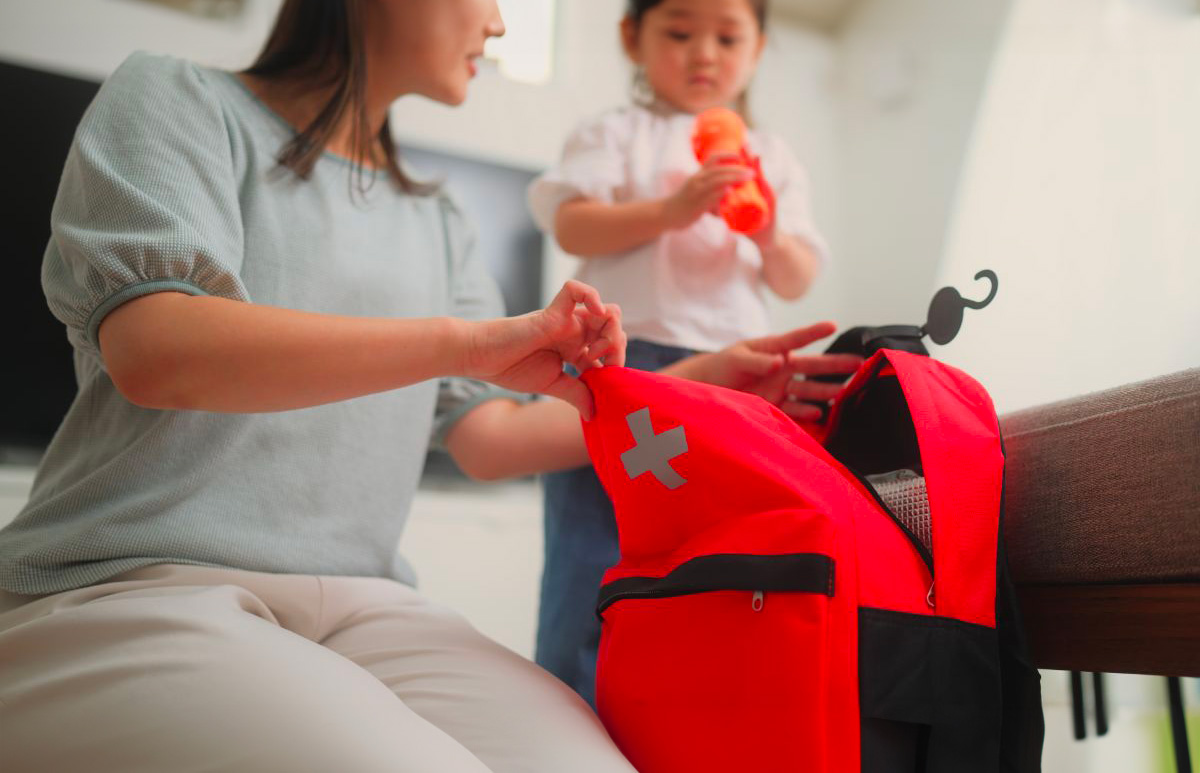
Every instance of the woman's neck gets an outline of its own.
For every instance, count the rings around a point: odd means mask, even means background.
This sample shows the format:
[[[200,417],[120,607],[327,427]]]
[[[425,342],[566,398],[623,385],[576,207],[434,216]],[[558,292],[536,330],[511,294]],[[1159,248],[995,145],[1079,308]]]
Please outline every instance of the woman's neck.
[[[302,131],[314,122],[333,95],[333,88],[314,89],[296,81],[270,79],[239,72],[237,76],[250,91],[298,132]],[[382,165],[383,153],[377,140],[387,115],[387,106],[380,107],[368,104],[368,128],[369,146],[364,153],[357,152],[354,134],[354,115],[344,115],[326,142],[324,150],[349,159],[364,156],[368,168]]]

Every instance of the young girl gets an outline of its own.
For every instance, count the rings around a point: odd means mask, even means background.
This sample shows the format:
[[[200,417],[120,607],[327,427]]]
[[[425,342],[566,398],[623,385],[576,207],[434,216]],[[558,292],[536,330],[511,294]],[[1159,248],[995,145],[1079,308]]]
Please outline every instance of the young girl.
[[[585,459],[577,412],[559,399],[522,407],[468,377],[560,397],[588,415],[591,395],[561,369],[620,363],[624,340],[617,311],[585,285],[570,282],[545,311],[501,320],[497,290],[471,252],[469,233],[452,203],[413,184],[398,164],[385,116],[394,98],[415,93],[452,105],[462,102],[485,40],[504,31],[494,0],[288,0],[258,61],[243,74],[216,71],[168,57],[134,55],[111,76],[77,130],[52,217],[52,238],[44,259],[44,290],[75,347],[79,394],[42,461],[28,506],[0,535],[0,766],[7,772],[96,770],[317,771],[631,771],[586,706],[555,679],[418,594],[396,549],[431,433],[442,437],[463,466],[482,474],[511,474]],[[784,351],[832,332],[826,324],[677,364],[681,373],[784,397]]]
[[[583,259],[577,276],[620,305],[629,342],[627,365],[654,370],[697,351],[716,351],[746,336],[763,335],[769,324],[763,297],[763,286],[783,299],[797,299],[807,290],[825,257],[825,245],[811,222],[804,171],[783,143],[768,134],[749,132],[749,152],[758,158],[776,200],[773,221],[749,237],[737,235],[714,212],[729,186],[754,176],[748,168],[717,157],[700,166],[691,147],[697,113],[716,106],[746,107],[746,90],[765,43],[766,0],[632,0],[620,27],[625,50],[637,69],[634,104],[583,123],[568,140],[560,164],[535,181],[530,191],[530,204],[539,226],[556,237],[563,250]],[[591,701],[599,623],[592,608],[603,571],[618,560],[616,530],[610,504],[590,467],[547,476],[545,480],[545,564],[539,618],[537,661]]]

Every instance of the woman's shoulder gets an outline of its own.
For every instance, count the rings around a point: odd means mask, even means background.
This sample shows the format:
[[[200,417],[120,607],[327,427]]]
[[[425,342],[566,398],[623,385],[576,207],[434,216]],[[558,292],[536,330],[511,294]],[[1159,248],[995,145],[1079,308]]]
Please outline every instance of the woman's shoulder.
[[[105,81],[104,89],[159,97],[166,92],[189,94],[198,88],[208,90],[218,72],[186,59],[170,55],[138,51],[128,56]]]
[[[223,103],[215,86],[220,73],[185,59],[169,55],[137,52],[126,58],[104,82],[80,126],[83,131],[126,132],[141,135],[160,133],[165,124],[190,127],[182,134],[195,135],[207,126],[216,131],[224,129]]]

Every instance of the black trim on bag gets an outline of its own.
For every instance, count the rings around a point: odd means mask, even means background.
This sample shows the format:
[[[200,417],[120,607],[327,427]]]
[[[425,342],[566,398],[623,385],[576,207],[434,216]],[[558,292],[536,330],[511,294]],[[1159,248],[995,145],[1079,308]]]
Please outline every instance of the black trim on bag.
[[[838,447],[838,442],[848,421],[847,414],[852,412],[866,397],[866,393],[872,388],[879,390],[884,388],[880,372],[892,363],[884,356],[873,366],[873,370],[853,395],[855,403],[842,406],[839,415],[839,423],[832,427],[824,443],[826,450],[836,459],[864,486],[887,516],[901,531],[926,565],[931,577],[935,579],[935,566],[932,553],[908,526],[893,512],[866,478],[866,474],[883,471],[885,469],[860,471],[860,464],[846,457],[845,450]],[[890,385],[904,407],[904,415],[912,432],[912,448],[905,448],[895,445],[899,438],[887,437],[858,438],[854,445],[856,449],[877,448],[882,454],[898,457],[897,462],[882,465],[884,469],[920,468],[920,474],[924,475],[919,438],[912,422],[911,409],[897,376],[892,376],[893,381]],[[906,452],[910,456],[915,455],[915,465],[904,459]],[[872,423],[870,430],[877,433],[878,427]],[[871,461],[878,465],[880,460],[876,458]]]
[[[773,555],[721,554],[701,556],[685,561],[663,577],[629,577],[616,580],[601,587],[597,603],[597,615],[617,601],[630,598],[660,598],[726,590],[805,592],[830,596],[834,595],[834,561],[830,556],[812,553]]]

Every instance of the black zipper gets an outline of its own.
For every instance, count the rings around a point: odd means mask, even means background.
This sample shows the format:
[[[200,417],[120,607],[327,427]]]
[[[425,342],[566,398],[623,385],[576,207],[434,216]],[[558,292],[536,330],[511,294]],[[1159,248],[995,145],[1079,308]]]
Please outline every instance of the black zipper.
[[[875,489],[863,476],[853,469],[846,467],[872,496],[882,509],[907,538],[927,566],[932,579],[934,575],[934,568],[933,557],[930,551],[911,529],[898,518],[894,514],[883,500]]]
[[[780,591],[813,593],[833,597],[835,584],[834,561],[830,556],[814,553],[792,553],[775,555],[717,554],[698,556],[682,563],[662,577],[645,576],[625,577],[601,586],[597,603],[597,616],[617,601],[627,599],[650,599],[674,597],[715,591],[742,590],[754,592]]]

